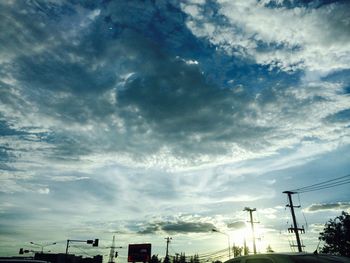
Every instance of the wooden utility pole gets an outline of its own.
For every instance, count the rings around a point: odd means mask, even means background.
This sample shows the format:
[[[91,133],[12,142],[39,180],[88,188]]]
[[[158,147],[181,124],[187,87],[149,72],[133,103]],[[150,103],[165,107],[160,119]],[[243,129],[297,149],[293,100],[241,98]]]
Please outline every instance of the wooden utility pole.
[[[300,208],[299,207],[301,206],[293,206],[292,197],[292,196],[290,195],[295,194],[295,192],[287,191],[282,192],[288,195],[289,203],[290,204],[286,206],[288,207],[289,206],[292,214],[293,226],[287,229],[291,232],[294,232],[296,237],[298,252],[302,252],[302,247],[299,234],[299,231],[303,233],[304,232],[305,232],[304,228],[299,228],[297,227],[297,223],[294,211],[294,207]]]
[[[252,234],[253,242],[253,251],[255,255],[256,253],[256,245],[255,238],[254,223],[258,223],[260,222],[255,222],[253,221],[253,217],[252,213],[257,210],[255,209],[257,208],[250,209],[252,208],[246,207],[245,207],[243,211],[248,211],[250,215],[250,221],[247,221],[251,223]]]

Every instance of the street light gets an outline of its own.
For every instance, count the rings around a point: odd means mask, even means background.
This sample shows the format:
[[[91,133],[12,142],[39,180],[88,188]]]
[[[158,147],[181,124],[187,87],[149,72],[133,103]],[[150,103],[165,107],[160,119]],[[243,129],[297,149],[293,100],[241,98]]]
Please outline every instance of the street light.
[[[212,229],[212,232],[220,233],[227,236],[228,244],[228,251],[229,259],[231,258],[231,254],[230,249],[231,251],[230,246],[230,236],[226,233],[224,233],[216,229]]]
[[[44,245],[33,242],[30,242],[30,244],[41,247],[41,253],[43,253],[43,251],[44,247],[51,246],[51,245],[55,245],[57,243],[55,242],[47,244]]]

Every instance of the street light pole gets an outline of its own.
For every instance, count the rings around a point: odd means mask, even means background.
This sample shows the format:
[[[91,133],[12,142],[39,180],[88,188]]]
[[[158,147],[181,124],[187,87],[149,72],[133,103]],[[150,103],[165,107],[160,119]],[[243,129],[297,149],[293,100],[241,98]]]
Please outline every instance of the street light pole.
[[[230,236],[226,233],[224,233],[216,229],[212,229],[212,232],[215,232],[220,233],[227,236],[228,244],[228,253],[229,259],[231,258],[231,254],[230,250],[231,252],[230,243]]]
[[[89,244],[92,244],[93,247],[98,247],[99,241],[99,239],[91,240],[72,240],[68,239],[67,241],[66,250],[66,256],[68,255],[69,243],[72,242],[81,242]]]
[[[44,247],[51,246],[51,245],[55,245],[57,243],[55,242],[44,245],[33,242],[30,242],[30,244],[37,246],[39,246],[41,249],[41,253],[43,253]]]

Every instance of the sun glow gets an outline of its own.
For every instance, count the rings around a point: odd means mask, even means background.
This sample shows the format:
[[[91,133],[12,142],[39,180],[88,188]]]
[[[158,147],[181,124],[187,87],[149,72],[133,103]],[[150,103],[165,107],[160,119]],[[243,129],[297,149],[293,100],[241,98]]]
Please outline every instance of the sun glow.
[[[253,244],[253,236],[251,226],[247,224],[245,228],[240,229],[233,231],[228,232],[230,238],[231,246],[242,247],[247,246],[250,253],[254,253]],[[274,243],[274,239],[273,241],[270,233],[268,233],[268,230],[262,226],[256,225],[254,227],[254,231],[256,250],[257,253],[263,253],[267,251],[268,246]]]

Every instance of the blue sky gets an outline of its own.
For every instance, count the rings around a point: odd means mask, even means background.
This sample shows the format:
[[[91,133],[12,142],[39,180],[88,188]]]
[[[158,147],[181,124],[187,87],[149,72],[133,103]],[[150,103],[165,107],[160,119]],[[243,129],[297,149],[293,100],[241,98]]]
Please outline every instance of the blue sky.
[[[171,254],[183,252],[187,254],[214,252],[227,247],[227,237],[210,231],[215,228],[230,236],[230,242],[243,246],[243,236],[251,244],[250,233],[244,226],[248,216],[243,207],[256,207],[258,247],[263,253],[269,243],[275,251],[290,251],[289,242],[295,238],[286,232],[291,222],[286,196],[282,192],[350,174],[350,97],[350,3],[346,1],[251,0],[123,1],[5,0],[0,3],[0,218],[1,255],[15,255],[20,247],[31,248],[30,241],[42,244],[58,242],[51,250],[64,253],[66,239],[101,239],[101,248],[71,247],[73,253],[107,254],[114,233],[118,244],[126,247],[128,243],[152,242],[154,254],[165,255],[165,237],[172,236]],[[307,252],[316,249],[318,233],[326,221],[350,209],[350,196],[347,185],[332,188],[293,196],[296,203],[302,206],[297,212],[297,218],[306,228],[306,234],[302,236]],[[120,260],[125,262],[126,250],[120,249]]]

